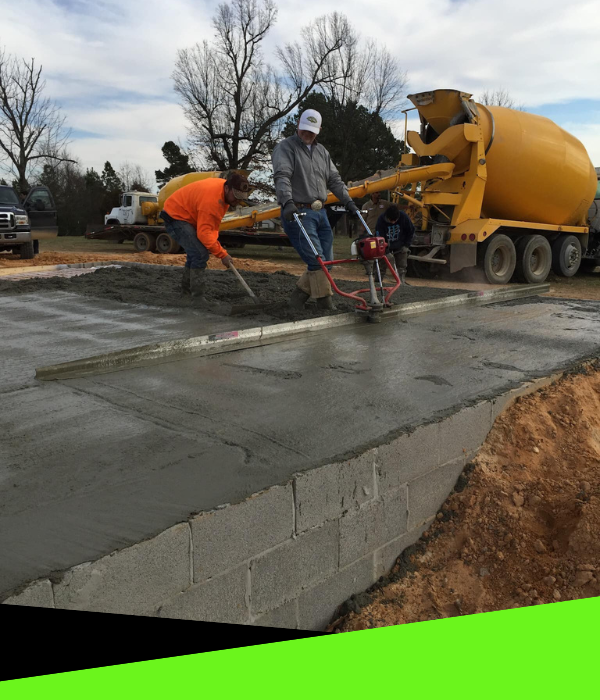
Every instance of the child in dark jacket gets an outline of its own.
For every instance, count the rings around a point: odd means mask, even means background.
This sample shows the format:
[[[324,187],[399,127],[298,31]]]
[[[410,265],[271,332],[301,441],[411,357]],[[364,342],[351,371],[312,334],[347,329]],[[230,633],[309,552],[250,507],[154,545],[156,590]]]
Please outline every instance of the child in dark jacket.
[[[404,284],[407,270],[407,264],[410,246],[412,243],[415,233],[414,225],[406,213],[400,210],[396,205],[391,205],[379,218],[376,225],[376,235],[384,237],[388,245],[388,252],[393,255],[398,273],[402,283]],[[382,276],[387,268],[385,265],[380,265]]]

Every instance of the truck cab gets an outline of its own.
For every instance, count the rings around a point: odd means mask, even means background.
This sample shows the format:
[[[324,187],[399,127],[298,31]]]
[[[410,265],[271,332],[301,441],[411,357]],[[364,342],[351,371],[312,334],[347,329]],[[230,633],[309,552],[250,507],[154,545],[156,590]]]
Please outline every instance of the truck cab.
[[[29,217],[17,193],[12,187],[1,185],[0,190],[0,251],[9,251],[13,253],[20,253],[21,259],[29,259],[34,257],[34,248]]]
[[[588,247],[583,256],[587,263],[586,268],[596,267],[600,262],[600,167],[595,168],[598,184],[594,200],[591,205],[588,211],[589,235]]]
[[[133,191],[122,194],[120,206],[112,209],[110,213],[105,216],[105,226],[122,225],[142,225],[147,224],[147,217],[143,215],[141,205],[145,202],[149,202],[158,203],[158,196],[150,193]]]
[[[57,237],[58,232],[56,205],[49,190],[44,186],[34,186],[29,192],[25,198],[19,196],[11,186],[1,185],[0,190],[0,250],[10,250],[14,253],[20,253],[21,259],[32,259],[39,251],[39,240]]]
[[[57,237],[58,233],[57,208],[51,193],[47,187],[41,185],[37,185],[31,188],[24,201],[23,206],[27,213],[31,228],[31,236],[34,243],[35,252],[37,253],[39,248],[39,241],[51,239]]]

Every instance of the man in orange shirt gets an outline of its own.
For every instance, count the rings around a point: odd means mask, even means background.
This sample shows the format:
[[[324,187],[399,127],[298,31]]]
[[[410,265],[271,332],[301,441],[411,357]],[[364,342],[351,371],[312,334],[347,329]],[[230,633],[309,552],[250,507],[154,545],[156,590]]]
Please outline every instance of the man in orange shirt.
[[[185,251],[187,255],[182,285],[183,295],[190,295],[196,302],[203,303],[206,283],[206,266],[211,253],[221,260],[223,265],[228,268],[232,260],[225,249],[221,246],[218,238],[220,223],[230,206],[238,206],[248,197],[250,189],[246,177],[236,173],[231,173],[226,180],[219,178],[209,178],[192,183],[181,188],[168,197],[160,216],[164,223],[166,231]]]

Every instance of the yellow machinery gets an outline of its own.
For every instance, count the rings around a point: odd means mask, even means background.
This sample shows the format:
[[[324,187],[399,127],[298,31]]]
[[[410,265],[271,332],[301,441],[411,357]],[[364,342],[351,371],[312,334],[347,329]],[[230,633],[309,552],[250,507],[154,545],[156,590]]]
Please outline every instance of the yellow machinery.
[[[583,144],[547,118],[510,109],[476,104],[470,94],[452,90],[437,90],[408,96],[420,114],[421,133],[408,132],[407,141],[416,154],[404,158],[406,163],[446,162],[454,164],[452,176],[442,181],[421,182],[420,202],[414,202],[422,210],[414,250],[421,249],[424,259],[432,263],[449,263],[451,272],[479,264],[491,283],[506,283],[514,276],[522,282],[544,282],[552,266],[557,273],[569,276],[576,273],[588,241],[587,214],[595,194],[597,180],[595,171]]]
[[[414,216],[417,231],[410,259],[432,269],[443,264],[453,272],[476,265],[482,268],[489,282],[502,284],[514,277],[527,283],[544,282],[551,268],[559,274],[570,276],[576,273],[588,243],[587,213],[596,193],[597,175],[584,146],[571,135],[546,118],[505,108],[480,105],[474,102],[470,94],[454,90],[437,90],[408,96],[420,115],[421,133],[407,131],[406,140],[415,153],[404,156],[396,169],[377,173],[363,182],[348,183],[349,195],[356,200],[376,191],[392,191],[396,200],[405,200]],[[252,227],[257,221],[280,217],[280,208],[272,202],[252,207],[241,207],[228,213],[222,221],[221,230]],[[172,180],[159,192],[158,203],[142,204],[151,224],[160,223],[159,215],[165,200],[176,189],[198,179],[227,176],[221,172],[189,174]],[[330,192],[326,204],[338,202]]]

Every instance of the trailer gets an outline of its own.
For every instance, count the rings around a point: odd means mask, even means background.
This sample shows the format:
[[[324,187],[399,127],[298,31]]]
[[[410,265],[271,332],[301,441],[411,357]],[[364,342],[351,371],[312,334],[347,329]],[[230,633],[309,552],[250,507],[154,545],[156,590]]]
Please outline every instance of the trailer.
[[[148,252],[162,254],[178,254],[183,252],[180,246],[167,234],[164,226],[156,225],[132,224],[111,224],[84,234],[87,239],[113,240],[120,244],[126,241],[133,241],[136,252]],[[224,248],[237,249],[242,248],[246,245],[255,245],[285,247],[291,247],[291,243],[288,237],[284,233],[276,231],[268,232],[258,227],[250,227],[220,231],[219,239]]]

